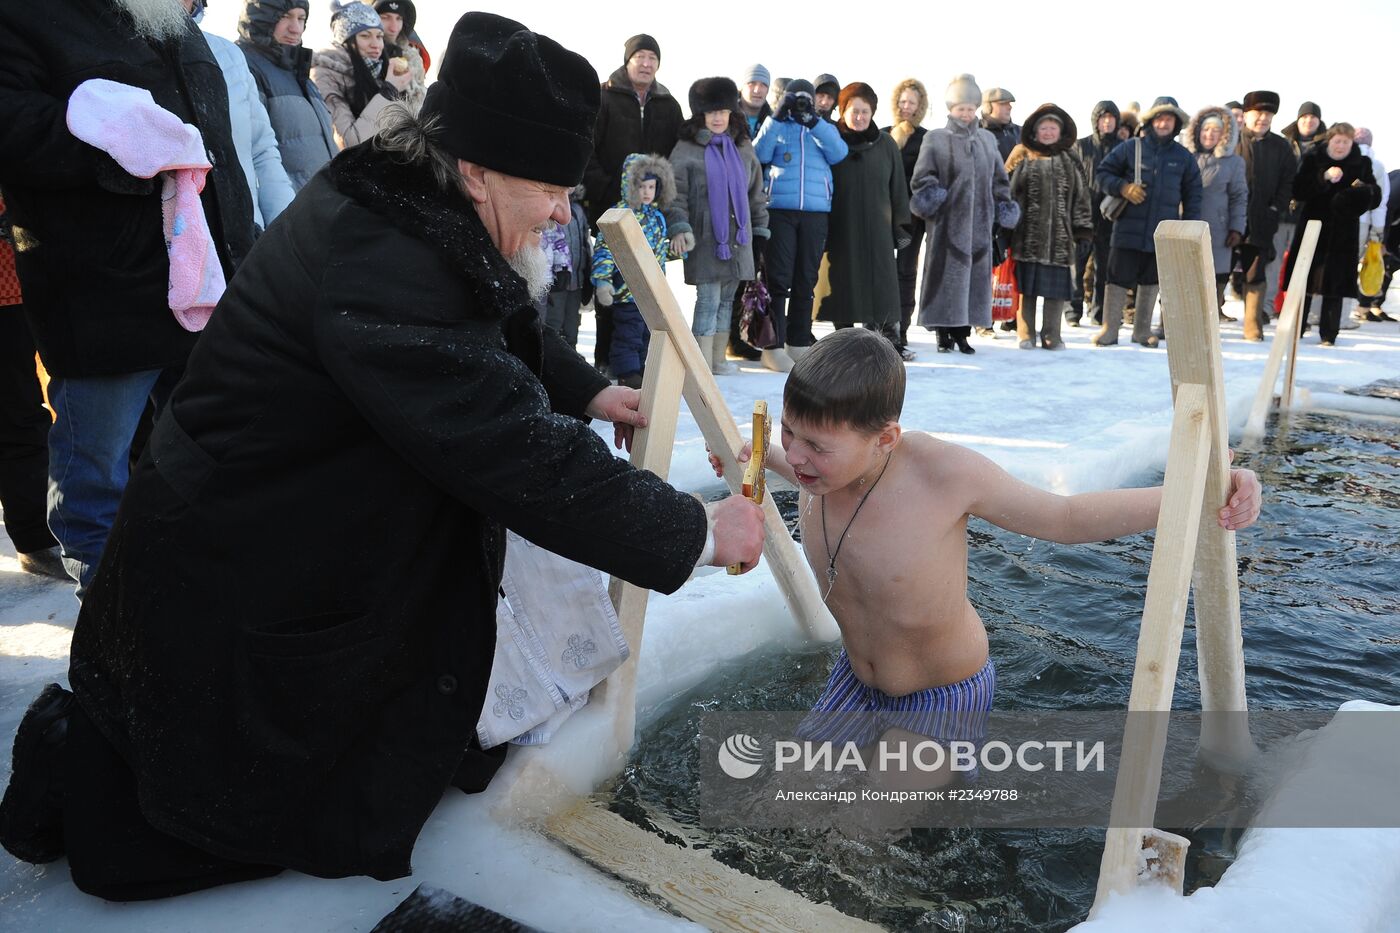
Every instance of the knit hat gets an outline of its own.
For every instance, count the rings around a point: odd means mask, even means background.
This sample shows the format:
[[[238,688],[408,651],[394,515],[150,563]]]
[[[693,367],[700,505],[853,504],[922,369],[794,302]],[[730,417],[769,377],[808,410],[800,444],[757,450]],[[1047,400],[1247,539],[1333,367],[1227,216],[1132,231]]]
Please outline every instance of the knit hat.
[[[375,12],[380,14],[393,13],[400,15],[403,21],[403,26],[399,36],[404,40],[413,33],[416,26],[417,14],[415,4],[410,0],[379,0],[374,6]]]
[[[652,36],[645,34],[639,34],[631,37],[624,43],[624,66],[640,50],[651,50],[660,59],[661,55],[658,42]]]
[[[786,86],[785,90],[785,94],[805,94],[810,97],[814,97],[815,93],[814,85],[804,79],[797,78],[789,81]]]
[[[742,79],[741,83],[746,84],[754,82],[758,82],[767,85],[771,85],[771,76],[769,70],[761,64],[752,64],[746,71]]]
[[[1010,91],[1000,87],[993,87],[984,92],[981,103],[985,104],[1005,102],[1009,103],[1017,100]]]
[[[976,83],[974,76],[970,74],[965,73],[956,76],[950,81],[945,92],[945,104],[949,110],[960,104],[978,105],[982,100],[982,94]]]
[[[382,24],[378,14],[368,5],[358,0],[349,0],[349,2],[332,2],[333,15],[331,21],[332,41],[337,46],[344,46],[359,33],[367,29],[382,29]]]
[[[1305,101],[1300,106],[1297,113],[1297,117],[1301,117],[1305,115],[1317,116],[1321,120],[1322,114],[1320,107],[1315,103],[1311,101]]]
[[[814,89],[814,93],[827,93],[834,97],[839,95],[841,87],[839,80],[833,75],[829,74],[819,74],[813,83]]]
[[[1243,108],[1246,112],[1254,110],[1277,114],[1280,104],[1280,98],[1277,93],[1265,90],[1256,90],[1246,94],[1243,103]]]
[[[700,79],[693,83],[689,90],[688,100],[692,116],[700,116],[713,111],[733,111],[739,107],[739,92],[735,83],[727,77],[712,77]]]
[[[1243,104],[1237,100],[1231,100],[1224,105],[1226,109],[1233,110],[1243,110],[1244,108]]]
[[[438,71],[438,80],[429,87],[419,116],[424,120],[436,116],[442,121],[434,139],[453,156],[516,177],[571,187],[579,183],[592,152],[592,139],[600,98],[598,76],[586,59],[513,20],[491,13],[469,12],[455,24]]]
[[[1359,145],[1365,145],[1369,146],[1373,144],[1373,135],[1371,130],[1366,127],[1356,127],[1354,141]]]
[[[849,102],[858,98],[864,100],[874,112],[878,107],[878,96],[871,86],[862,82],[855,82],[845,86],[838,95],[838,109],[844,113]]]

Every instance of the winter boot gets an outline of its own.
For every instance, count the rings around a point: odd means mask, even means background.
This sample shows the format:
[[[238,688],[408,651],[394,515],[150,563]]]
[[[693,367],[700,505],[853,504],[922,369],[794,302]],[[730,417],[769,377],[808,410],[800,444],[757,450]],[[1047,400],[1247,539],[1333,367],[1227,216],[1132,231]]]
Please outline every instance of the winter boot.
[[[937,340],[937,348],[938,352],[943,353],[951,352],[953,348],[953,340],[950,328],[935,328]]]
[[[1244,307],[1242,322],[1245,340],[1252,342],[1262,342],[1263,338],[1263,328],[1267,321],[1262,306],[1266,282],[1244,284]]]
[[[953,329],[953,336],[954,342],[961,353],[970,355],[975,354],[976,350],[970,344],[968,340],[970,334],[971,328],[967,326]]]
[[[1066,303],[1062,300],[1055,300],[1045,299],[1042,327],[1040,335],[1042,348],[1048,350],[1061,350],[1065,349],[1061,336],[1061,322]]]
[[[1137,289],[1136,314],[1134,321],[1132,341],[1142,346],[1152,348],[1158,345],[1159,339],[1152,331],[1152,323],[1158,292],[1158,285],[1140,284]]]
[[[726,348],[729,342],[729,335],[722,331],[718,331],[710,338],[702,338],[701,339],[703,349],[704,342],[708,339],[712,350],[710,360],[711,372],[715,375],[731,375],[736,373],[738,369],[736,365],[727,361],[725,357],[726,353]]]
[[[714,363],[713,354],[713,350],[714,342],[713,335],[701,335],[695,337],[705,368],[713,372]],[[726,333],[726,345],[728,335]]]
[[[0,806],[0,845],[20,860],[37,864],[54,861],[64,854],[62,811],[63,750],[68,737],[68,719],[75,696],[57,684],[49,684],[31,704],[20,723],[13,746],[12,770],[9,783]]]
[[[1092,342],[1094,346],[1099,347],[1115,345],[1119,343],[1119,331],[1122,325],[1123,313],[1127,298],[1126,290],[1120,286],[1108,284],[1105,290],[1103,313],[1104,323]]]
[[[761,362],[764,367],[772,371],[782,373],[790,372],[794,362],[782,347],[772,349],[762,350],[761,355]]]
[[[1021,294],[1015,320],[1018,341],[1022,344],[1029,340],[1034,345],[1036,336],[1035,326],[1037,297],[1033,295]],[[1046,316],[1049,312],[1047,303]]]
[[[811,346],[800,346],[786,345],[785,349],[788,356],[794,364],[802,359],[811,350]]]

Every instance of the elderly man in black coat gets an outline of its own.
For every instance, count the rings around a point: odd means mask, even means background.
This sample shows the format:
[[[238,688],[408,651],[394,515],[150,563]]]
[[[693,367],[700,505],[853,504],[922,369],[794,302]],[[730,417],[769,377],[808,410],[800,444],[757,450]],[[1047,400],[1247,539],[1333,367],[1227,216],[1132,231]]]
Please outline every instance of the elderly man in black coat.
[[[0,178],[13,227],[26,314],[51,381],[48,396],[58,418],[49,436],[51,489],[48,519],[81,596],[95,572],[127,479],[127,461],[137,427],[149,401],[162,407],[199,335],[178,321],[170,306],[171,268],[162,224],[161,178],[134,177],[105,152],[81,140],[69,129],[68,108],[75,91],[97,78],[150,92],[154,105],[196,130],[212,164],[199,200],[226,279],[253,244],[252,199],[233,145],[224,76],[198,28],[177,0],[52,0],[41,5],[0,3]]]
[[[1267,271],[1270,265],[1280,258],[1276,253],[1276,233],[1288,214],[1297,160],[1287,140],[1271,131],[1272,120],[1280,104],[1279,95],[1270,90],[1249,91],[1244,100],[1244,127],[1241,133],[1239,151],[1245,162],[1248,187],[1247,225],[1243,241],[1237,247],[1238,264],[1245,270],[1243,327],[1245,340],[1256,342],[1263,341],[1263,328],[1268,321],[1264,298],[1268,292]]]
[[[710,508],[616,458],[586,423],[588,415],[617,421],[620,435],[641,423],[635,392],[608,383],[537,320],[530,294],[550,280],[537,235],[548,219],[568,220],[568,193],[584,172],[598,98],[596,76],[583,58],[499,15],[470,12],[457,24],[419,121],[405,114],[372,142],[346,150],[317,175],[258,243],[231,286],[136,471],[74,636],[69,693],[52,684],[31,707],[18,731],[12,777],[0,810],[0,843],[23,860],[46,861],[65,853],[78,888],[113,900],[161,897],[292,868],[319,876],[403,877],[419,830],[467,757],[489,682],[506,526],[540,545],[643,586],[673,592],[699,563],[756,562],[762,543],[762,510],[737,497]]]

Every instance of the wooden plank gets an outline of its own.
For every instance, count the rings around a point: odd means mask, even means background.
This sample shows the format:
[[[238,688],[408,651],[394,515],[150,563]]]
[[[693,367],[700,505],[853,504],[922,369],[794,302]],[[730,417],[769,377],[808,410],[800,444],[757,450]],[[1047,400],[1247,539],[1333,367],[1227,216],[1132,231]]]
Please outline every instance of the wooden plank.
[[[587,800],[546,822],[546,833],[586,861],[642,890],[683,916],[717,933],[747,933],[787,931],[794,933],[876,933],[884,928],[849,916],[826,904],[817,904],[773,882],[747,875],[720,863],[705,851],[670,843],[611,812],[593,800]]]
[[[674,446],[682,388],[686,377],[684,363],[676,347],[677,341],[665,331],[652,334],[645,367],[640,412],[647,417],[648,427],[635,430],[630,461],[637,468],[649,470],[663,479],[668,477]],[[610,712],[618,748],[625,751],[631,747],[635,728],[636,702],[636,680],[649,590],[614,577],[610,590],[620,626],[630,648],[630,655],[591,696],[592,702],[601,702]]]
[[[632,211],[615,207],[604,214],[598,224],[653,336],[663,332],[671,334],[686,371],[683,396],[706,441],[724,465],[726,481],[733,493],[741,493],[742,469],[735,459],[744,442],[713,375],[702,359],[697,342],[689,336],[689,327]],[[822,601],[813,575],[799,552],[771,498],[764,504],[766,537],[764,555],[792,614],[810,637],[826,642],[840,634],[834,620]]]
[[[1129,711],[1095,902],[1096,911],[1113,891],[1124,892],[1136,885],[1145,834],[1151,832],[1160,787],[1167,721],[1166,716],[1131,716],[1138,711],[1170,711],[1180,650],[1213,439],[1206,387],[1196,384],[1178,385],[1160,515],[1154,543],[1129,704]],[[1169,342],[1182,339],[1174,321],[1168,323]]]
[[[1289,281],[1284,310],[1285,315],[1291,308],[1292,314],[1286,323],[1281,315],[1275,338],[1286,336],[1287,354],[1280,400],[1280,412],[1292,407],[1293,393],[1301,325],[1308,312],[1308,281],[1315,250],[1306,252],[1300,247],[1299,262],[1295,262],[1294,272]],[[1320,233],[1320,220],[1309,222],[1309,226],[1315,225]]]
[[[1174,390],[1183,383],[1205,386],[1206,408],[1211,444],[1195,547],[1193,586],[1198,662],[1203,712],[1247,710],[1235,534],[1219,527],[1217,512],[1228,501],[1231,483],[1227,414],[1209,227],[1202,221],[1161,223],[1155,236],[1164,320],[1167,326],[1169,363]],[[1201,753],[1203,758],[1219,769],[1240,772],[1255,751],[1247,731],[1246,717],[1206,717],[1202,731]]]
[[[1240,447],[1253,448],[1258,446],[1263,436],[1269,411],[1272,406],[1280,368],[1286,353],[1291,361],[1296,353],[1298,327],[1297,318],[1306,294],[1306,283],[1320,231],[1320,221],[1314,220],[1307,223],[1281,314],[1278,320],[1263,374],[1245,425]]]

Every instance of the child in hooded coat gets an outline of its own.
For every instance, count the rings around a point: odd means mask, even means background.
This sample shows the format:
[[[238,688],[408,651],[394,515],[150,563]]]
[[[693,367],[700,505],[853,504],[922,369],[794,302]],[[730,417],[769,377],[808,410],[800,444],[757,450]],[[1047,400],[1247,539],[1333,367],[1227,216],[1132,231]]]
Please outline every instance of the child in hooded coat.
[[[609,366],[621,385],[640,389],[644,361],[649,343],[649,330],[625,283],[601,231],[597,238],[593,259],[592,272],[595,305],[613,308],[614,333],[609,356]],[[660,155],[633,153],[624,160],[621,181],[622,199],[613,207],[630,209],[634,213],[659,264],[664,268],[669,248],[667,225],[663,211],[673,202],[676,188],[673,171],[667,159]]]

